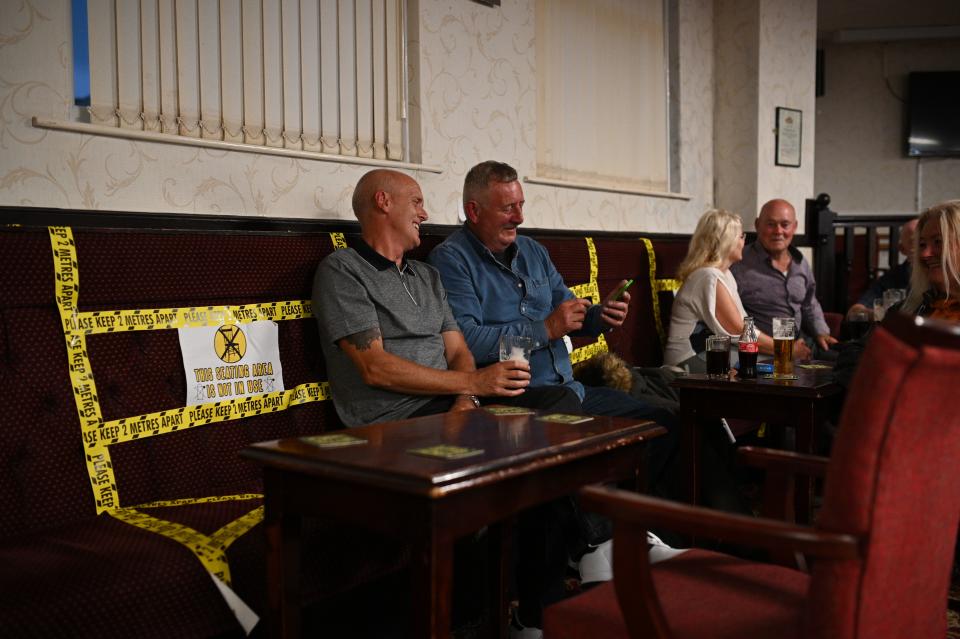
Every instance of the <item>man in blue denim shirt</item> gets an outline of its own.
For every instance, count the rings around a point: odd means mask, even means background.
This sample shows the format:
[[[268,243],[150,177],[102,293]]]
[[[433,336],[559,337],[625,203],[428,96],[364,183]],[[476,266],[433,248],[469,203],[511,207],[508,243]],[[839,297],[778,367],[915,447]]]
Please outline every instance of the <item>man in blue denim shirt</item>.
[[[432,251],[429,260],[439,271],[452,310],[479,367],[499,360],[499,337],[510,334],[530,336],[538,343],[531,357],[531,386],[565,385],[580,395],[585,412],[596,414],[652,419],[668,428],[669,436],[658,438],[652,443],[651,478],[654,487],[667,462],[675,454],[678,431],[675,417],[668,411],[651,406],[621,391],[605,387],[585,387],[573,378],[571,362],[563,337],[568,334],[598,335],[601,331],[621,326],[626,318],[630,295],[625,292],[619,301],[612,293],[599,306],[575,297],[558,273],[545,248],[534,240],[517,234],[517,229],[523,222],[523,191],[514,168],[502,163],[490,161],[474,166],[466,175],[463,198],[467,222]]]
[[[650,419],[668,428],[668,435],[654,439],[650,447],[649,486],[665,493],[660,479],[669,460],[675,456],[678,443],[678,424],[671,412],[649,405],[618,389],[584,386],[573,378],[571,361],[563,337],[568,334],[599,335],[601,331],[621,326],[626,318],[630,296],[626,293],[619,299],[612,293],[599,306],[575,297],[559,274],[544,247],[532,239],[517,235],[517,229],[523,222],[524,195],[515,170],[507,164],[490,161],[474,166],[465,177],[463,200],[467,223],[432,251],[428,260],[439,270],[450,306],[478,366],[499,361],[499,342],[502,335],[524,335],[536,341],[530,360],[531,387],[565,386],[577,392],[586,413]],[[591,552],[586,546],[568,549],[574,559],[587,550],[580,562],[581,578],[585,581],[610,579],[609,559],[611,551],[609,521],[588,514],[577,518],[583,541],[600,546]]]
[[[589,300],[576,298],[563,281],[544,247],[533,239],[517,235],[517,228],[523,221],[523,192],[514,170],[505,164],[486,162],[470,170],[464,188],[464,209],[468,218],[464,228],[454,233],[431,253],[429,260],[440,271],[450,306],[477,361],[496,362],[499,358],[499,342],[502,335],[523,335],[534,339],[535,349],[531,357],[531,386],[568,385],[584,400],[584,387],[573,378],[569,355],[562,337],[568,333],[598,335],[603,329],[621,325],[626,316],[630,293],[625,293],[622,301],[609,299],[602,305],[591,305]]]

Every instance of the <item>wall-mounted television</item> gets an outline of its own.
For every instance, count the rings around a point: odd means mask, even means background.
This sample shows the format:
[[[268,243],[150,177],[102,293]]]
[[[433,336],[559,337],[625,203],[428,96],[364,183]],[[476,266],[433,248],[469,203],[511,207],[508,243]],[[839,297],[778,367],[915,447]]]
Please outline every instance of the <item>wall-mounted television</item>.
[[[942,71],[938,72],[914,72],[909,74],[906,154],[911,157],[939,157],[960,156],[960,71]]]

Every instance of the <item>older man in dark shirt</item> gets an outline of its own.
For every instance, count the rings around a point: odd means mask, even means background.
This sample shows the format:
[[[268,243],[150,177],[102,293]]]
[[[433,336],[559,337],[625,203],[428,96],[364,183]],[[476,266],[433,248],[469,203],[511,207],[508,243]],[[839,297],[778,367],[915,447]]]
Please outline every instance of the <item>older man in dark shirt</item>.
[[[746,312],[753,317],[759,330],[772,335],[772,318],[777,317],[793,317],[804,337],[814,342],[825,351],[836,341],[831,335],[816,295],[816,284],[810,267],[798,250],[790,245],[797,228],[795,208],[785,200],[775,199],[764,204],[755,222],[758,240],[743,250],[743,260],[732,266],[731,271],[736,279],[741,300]],[[812,353],[804,341],[797,339],[793,353],[800,359],[808,359]]]

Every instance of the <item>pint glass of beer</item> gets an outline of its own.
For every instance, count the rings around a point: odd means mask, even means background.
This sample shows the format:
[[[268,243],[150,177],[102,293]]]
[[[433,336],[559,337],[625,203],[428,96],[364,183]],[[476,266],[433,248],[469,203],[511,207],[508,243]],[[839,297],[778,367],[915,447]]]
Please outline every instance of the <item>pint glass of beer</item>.
[[[795,336],[795,318],[773,318],[772,328],[774,344],[774,363],[773,378],[792,377],[794,373],[793,354],[793,348]]]

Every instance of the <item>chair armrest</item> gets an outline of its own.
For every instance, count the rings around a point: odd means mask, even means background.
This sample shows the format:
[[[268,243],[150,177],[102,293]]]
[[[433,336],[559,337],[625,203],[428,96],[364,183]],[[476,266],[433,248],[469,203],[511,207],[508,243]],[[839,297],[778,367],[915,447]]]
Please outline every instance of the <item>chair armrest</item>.
[[[777,551],[789,550],[823,558],[840,559],[853,559],[861,556],[861,537],[852,534],[823,531],[771,519],[732,514],[600,486],[587,486],[580,491],[583,506],[611,518],[615,523],[624,522],[634,526],[661,527],[689,535],[717,537],[730,542],[750,545]]]
[[[774,472],[789,473],[821,478],[825,476],[830,458],[760,447],[745,446],[738,449],[738,461],[746,465]]]

